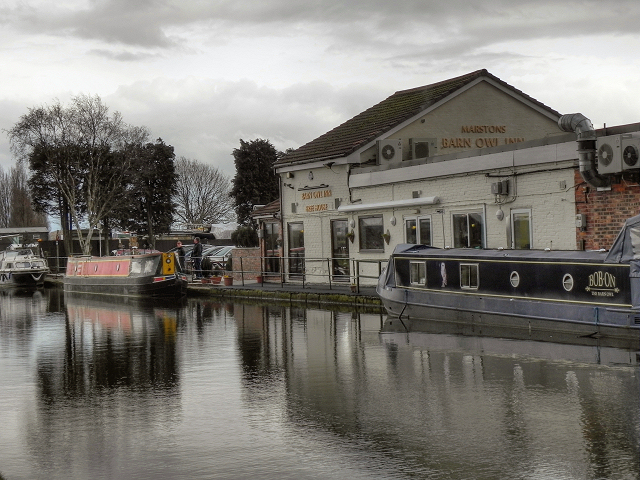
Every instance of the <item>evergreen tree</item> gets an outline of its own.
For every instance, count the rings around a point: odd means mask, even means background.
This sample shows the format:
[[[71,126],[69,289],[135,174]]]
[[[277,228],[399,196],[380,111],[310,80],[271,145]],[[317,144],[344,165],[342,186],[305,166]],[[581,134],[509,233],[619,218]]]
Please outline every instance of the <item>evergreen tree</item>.
[[[169,232],[175,210],[175,204],[171,201],[177,180],[177,175],[175,171],[175,156],[173,147],[165,144],[161,138],[157,142],[134,147],[128,152],[132,160],[132,171],[127,183],[125,195],[126,199],[114,213],[114,217],[118,219],[118,224],[123,228],[137,232],[139,237],[148,236],[151,245],[155,247],[155,235]]]
[[[240,138],[240,148],[232,150],[236,169],[236,174],[232,182],[231,197],[235,199],[235,208],[239,225],[252,225],[250,214],[256,205],[264,205],[278,198],[279,193],[278,184],[278,178],[275,173],[273,166],[279,155],[275,148],[268,140],[258,139],[246,142]]]

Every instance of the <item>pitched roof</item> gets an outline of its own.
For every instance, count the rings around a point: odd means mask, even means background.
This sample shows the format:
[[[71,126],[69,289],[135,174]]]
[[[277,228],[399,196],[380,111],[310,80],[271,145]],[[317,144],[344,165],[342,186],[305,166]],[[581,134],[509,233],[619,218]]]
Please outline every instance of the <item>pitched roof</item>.
[[[277,199],[263,206],[255,208],[250,215],[253,217],[272,216],[275,214],[280,212],[280,199]]]
[[[364,145],[374,140],[393,128],[423,111],[480,77],[485,77],[489,78],[530,101],[550,113],[559,117],[560,113],[532,98],[491,74],[487,70],[482,69],[455,78],[416,88],[396,92],[386,99],[308,143],[276,160],[275,165],[296,163],[345,157]]]

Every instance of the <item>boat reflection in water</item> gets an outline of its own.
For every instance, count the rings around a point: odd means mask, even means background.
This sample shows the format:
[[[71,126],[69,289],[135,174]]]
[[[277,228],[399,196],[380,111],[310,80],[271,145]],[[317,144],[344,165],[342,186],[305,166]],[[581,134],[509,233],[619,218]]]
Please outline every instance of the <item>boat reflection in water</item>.
[[[378,310],[329,309],[258,303],[231,303],[191,298],[177,306],[65,296],[66,306],[57,311],[52,300],[45,315],[34,314],[31,342],[16,336],[30,330],[4,316],[0,376],[11,389],[0,390],[0,403],[7,411],[0,436],[7,461],[0,467],[5,478],[61,478],[300,479],[408,479],[637,478],[640,465],[636,447],[640,444],[638,349],[604,344],[605,338],[532,338],[527,331],[490,331],[475,324],[474,330],[443,322],[398,323]]]
[[[116,389],[130,386],[141,392],[147,389],[163,392],[163,396],[170,397],[177,393],[178,369],[176,354],[176,333],[178,306],[162,308],[156,299],[153,303],[148,301],[114,298],[108,301],[81,294],[75,295],[66,293],[64,297],[68,322],[67,343],[70,354],[65,371],[64,386],[83,393],[98,388]],[[87,371],[91,371],[93,376],[86,376]]]

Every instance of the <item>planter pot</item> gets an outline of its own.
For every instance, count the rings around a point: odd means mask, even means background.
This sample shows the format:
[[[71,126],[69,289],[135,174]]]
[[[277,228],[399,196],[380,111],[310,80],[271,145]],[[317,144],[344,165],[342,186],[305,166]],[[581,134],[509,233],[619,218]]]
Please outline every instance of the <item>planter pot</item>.
[[[263,276],[261,275],[257,275],[256,278],[257,283],[263,283]]]
[[[357,290],[357,285],[350,285],[350,289],[352,293],[353,292],[355,293]]]
[[[222,277],[218,276],[215,276],[210,278],[212,284],[220,284],[221,282]]]
[[[224,284],[225,286],[229,286],[233,285],[233,277],[225,277],[223,278]]]

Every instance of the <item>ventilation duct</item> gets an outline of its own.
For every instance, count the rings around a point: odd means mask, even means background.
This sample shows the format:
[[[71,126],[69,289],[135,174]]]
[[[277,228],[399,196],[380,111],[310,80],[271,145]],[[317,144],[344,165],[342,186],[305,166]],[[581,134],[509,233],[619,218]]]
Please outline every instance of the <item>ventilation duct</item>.
[[[610,179],[599,174],[597,170],[596,149],[596,135],[595,130],[590,120],[580,113],[571,114],[562,115],[558,121],[558,125],[562,131],[573,132],[577,134],[579,169],[582,177],[588,184],[594,187],[606,187],[610,185]]]

